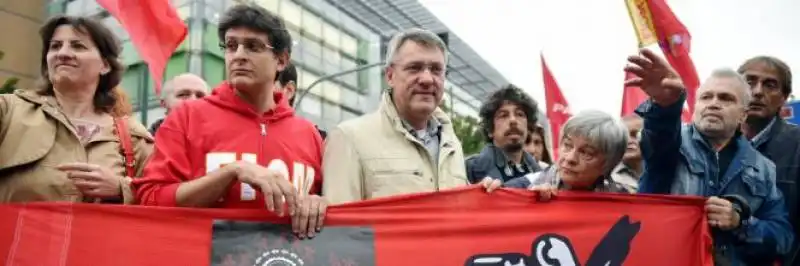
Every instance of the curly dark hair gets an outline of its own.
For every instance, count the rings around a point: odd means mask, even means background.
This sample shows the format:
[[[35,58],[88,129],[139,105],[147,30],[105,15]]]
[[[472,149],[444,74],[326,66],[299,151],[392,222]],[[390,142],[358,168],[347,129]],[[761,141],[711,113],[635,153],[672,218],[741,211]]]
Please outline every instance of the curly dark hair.
[[[779,59],[774,57],[768,56],[757,56],[747,60],[739,67],[737,72],[744,75],[744,73],[750,65],[758,63],[763,63],[776,70],[777,72],[781,88],[781,92],[787,97],[792,94],[792,75],[790,67],[786,63]]]
[[[490,95],[486,102],[483,103],[479,111],[480,123],[486,142],[493,142],[492,137],[490,135],[494,129],[494,117],[496,112],[506,103],[515,104],[523,110],[527,118],[527,124],[537,124],[538,106],[537,102],[521,89],[512,84],[509,84],[494,92]]]
[[[119,88],[115,89],[120,83],[125,69],[119,58],[122,49],[119,41],[113,33],[99,21],[88,17],[64,16],[55,16],[47,21],[40,29],[39,33],[42,43],[40,72],[41,76],[39,91],[40,95],[54,95],[53,85],[49,78],[48,73],[47,55],[49,51],[50,43],[57,28],[63,25],[68,25],[72,27],[76,30],[89,36],[97,49],[101,57],[105,60],[111,70],[104,75],[101,75],[93,98],[93,105],[99,110],[106,113],[114,114],[114,110],[119,109],[118,104],[124,105],[128,102],[122,102],[120,98],[124,98]]]
[[[218,38],[224,43],[226,32],[231,29],[241,27],[249,29],[256,32],[265,34],[271,47],[276,54],[284,53],[291,54],[291,48],[292,40],[288,31],[282,18],[269,11],[262,7],[252,4],[238,4],[228,9],[220,19],[218,30]]]

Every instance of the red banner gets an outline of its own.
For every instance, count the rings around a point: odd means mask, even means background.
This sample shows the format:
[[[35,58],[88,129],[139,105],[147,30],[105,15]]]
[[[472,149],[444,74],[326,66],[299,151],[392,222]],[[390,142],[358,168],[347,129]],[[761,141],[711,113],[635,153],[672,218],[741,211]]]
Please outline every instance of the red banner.
[[[57,203],[43,203],[0,206],[0,260],[7,266],[31,265],[383,265],[560,265],[641,265],[694,265],[711,266],[711,242],[703,212],[703,198],[571,193],[562,193],[550,202],[536,202],[531,191],[501,190],[488,195],[479,188],[471,187],[444,192],[388,198],[330,207],[323,231],[312,240],[296,240],[284,225],[289,219],[273,217],[264,210],[189,209]]]

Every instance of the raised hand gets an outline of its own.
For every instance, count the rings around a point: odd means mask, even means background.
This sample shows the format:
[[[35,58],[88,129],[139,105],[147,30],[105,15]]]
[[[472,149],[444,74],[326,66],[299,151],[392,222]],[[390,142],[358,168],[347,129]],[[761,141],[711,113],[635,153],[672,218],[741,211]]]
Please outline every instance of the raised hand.
[[[637,77],[625,81],[625,86],[635,86],[639,87],[648,94],[655,103],[664,107],[672,105],[679,100],[684,88],[683,82],[676,72],[665,59],[657,55],[649,49],[642,48],[639,54],[627,57],[629,64],[625,67],[625,71],[633,74]]]

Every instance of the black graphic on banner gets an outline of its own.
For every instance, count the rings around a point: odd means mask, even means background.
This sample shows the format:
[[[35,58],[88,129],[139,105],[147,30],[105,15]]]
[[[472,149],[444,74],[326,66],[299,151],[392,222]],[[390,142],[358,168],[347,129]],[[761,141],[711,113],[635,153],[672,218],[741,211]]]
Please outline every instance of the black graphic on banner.
[[[630,250],[631,243],[640,230],[641,226],[639,222],[631,222],[630,217],[624,215],[609,230],[595,247],[588,259],[583,264],[578,258],[572,244],[568,238],[557,234],[545,234],[538,237],[533,241],[530,255],[519,253],[485,254],[474,255],[465,262],[465,266],[566,266],[622,266]]]
[[[211,258],[211,266],[218,266],[250,265],[259,266],[314,266],[318,265],[333,266],[362,266],[375,265],[374,252],[374,231],[368,227],[355,227],[327,226],[313,239],[300,240],[293,234],[289,225],[234,221],[215,221],[213,228]]]

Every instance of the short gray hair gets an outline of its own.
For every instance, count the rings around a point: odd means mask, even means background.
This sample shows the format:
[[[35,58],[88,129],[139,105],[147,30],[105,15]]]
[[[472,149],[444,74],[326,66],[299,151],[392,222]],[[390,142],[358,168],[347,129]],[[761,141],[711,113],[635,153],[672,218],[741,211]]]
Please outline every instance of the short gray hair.
[[[443,52],[445,67],[446,68],[448,60],[447,46],[441,38],[435,33],[428,30],[417,28],[409,28],[411,29],[406,29],[395,34],[390,40],[387,47],[385,67],[388,68],[394,62],[396,54],[400,47],[408,41],[412,41],[427,46],[437,47]]]
[[[570,118],[563,126],[560,135],[559,142],[562,142],[565,136],[585,138],[592,146],[598,149],[605,157],[605,163],[603,166],[603,173],[607,175],[620,163],[626,150],[628,139],[628,130],[622,121],[604,112],[596,110],[587,110],[578,113]]]
[[[750,93],[750,86],[746,79],[738,72],[731,68],[723,67],[725,68],[718,68],[713,70],[710,76],[706,81],[707,82],[712,79],[732,79],[736,81],[739,86],[737,86],[741,91],[743,96],[741,100],[744,106],[749,105],[752,97]]]

